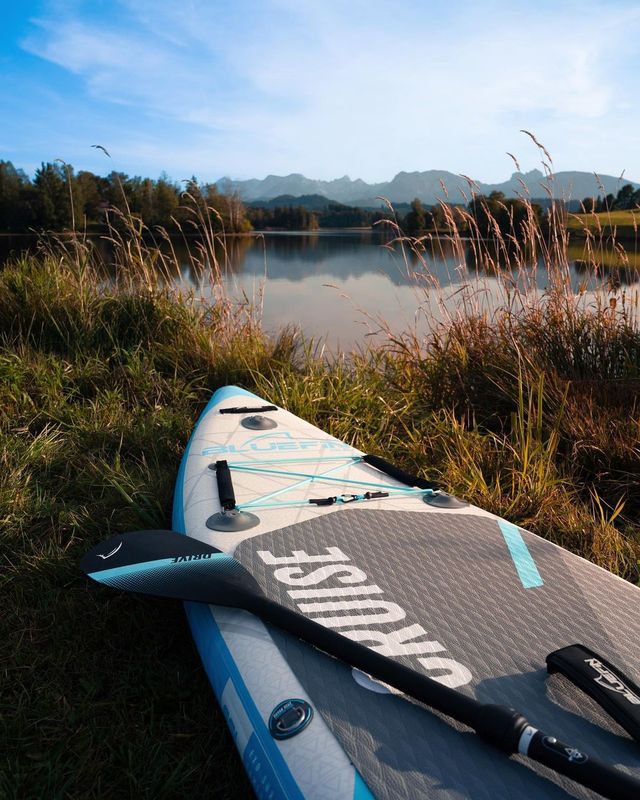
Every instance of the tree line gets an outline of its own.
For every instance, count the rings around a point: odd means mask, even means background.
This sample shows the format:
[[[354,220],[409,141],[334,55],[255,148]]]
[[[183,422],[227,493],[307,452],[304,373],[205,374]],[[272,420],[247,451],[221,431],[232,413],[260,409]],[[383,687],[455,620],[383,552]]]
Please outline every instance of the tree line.
[[[640,189],[634,189],[632,185],[626,184],[619,190],[615,196],[611,192],[603,197],[599,196],[596,198],[591,197],[585,198],[580,202],[584,213],[597,213],[618,210],[631,210],[640,206]]]
[[[138,221],[149,229],[161,227],[172,233],[179,229],[188,232],[198,216],[206,220],[214,230],[236,233],[257,229],[314,230],[319,228],[370,227],[391,216],[387,211],[357,208],[330,201],[322,208],[309,209],[293,203],[279,207],[245,207],[237,194],[222,194],[214,183],[199,183],[195,177],[177,184],[164,174],[155,180],[113,171],[104,177],[85,170],[75,171],[73,167],[62,162],[42,163],[32,179],[10,162],[0,160],[0,232],[19,233],[35,230],[64,231],[74,229],[98,230],[108,222],[116,228]],[[398,215],[399,224],[410,236],[424,231],[449,232],[453,222],[461,234],[475,233],[488,238],[497,233],[519,235],[527,224],[545,224],[545,213],[539,204],[506,197],[503,193],[495,191],[487,196],[474,196],[466,206],[445,205],[425,206],[416,197],[406,216]],[[628,184],[622,187],[616,195],[584,199],[581,204],[584,213],[631,209],[640,206],[640,190]]]
[[[425,206],[416,197],[404,219],[404,231],[413,235],[422,232],[450,232],[453,224],[461,235],[477,233],[484,238],[490,238],[496,234],[522,236],[529,225],[545,228],[548,221],[549,208],[545,211],[540,203],[522,200],[518,198],[506,198],[502,192],[494,191],[487,196],[478,194],[466,205],[457,205],[442,204],[430,207]],[[580,210],[584,213],[595,213],[619,210],[628,210],[640,208],[640,190],[627,183],[614,195],[584,198],[580,203]],[[552,205],[566,210],[566,204],[555,200]]]
[[[517,198],[506,198],[503,192],[493,191],[488,196],[477,195],[466,205],[455,205],[441,204],[427,208],[416,198],[411,204],[411,208],[404,219],[404,231],[413,235],[425,231],[449,233],[454,225],[460,235],[477,234],[484,238],[490,238],[499,232],[502,236],[509,235],[521,236],[528,225],[540,226],[544,221],[544,211],[539,203],[525,202]]]
[[[247,209],[248,218],[253,228],[257,230],[275,229],[288,230],[317,230],[320,226],[318,213],[299,206],[292,205],[272,208],[258,207],[251,207]]]
[[[75,171],[73,167],[63,162],[42,163],[31,179],[23,170],[15,167],[12,162],[0,160],[0,233],[21,233],[41,230],[54,231],[83,230],[98,231],[108,223],[117,228],[138,223],[149,229],[161,227],[171,233],[180,229],[187,232],[198,217],[207,220],[214,230],[235,233],[259,229],[311,230],[335,227],[368,227],[389,214],[349,206],[329,201],[323,209],[310,210],[294,203],[281,207],[245,207],[237,194],[220,192],[214,183],[199,183],[195,177],[180,183],[174,182],[164,174],[155,180],[113,171],[106,176],[100,176],[86,170]]]
[[[72,166],[61,162],[42,163],[31,179],[9,161],[0,161],[0,231],[18,233],[34,230],[61,231],[100,227],[108,222],[116,228],[138,222],[149,228],[162,227],[171,232],[180,228],[187,230],[199,214],[209,221],[214,230],[241,232],[252,229],[245,208],[237,195],[220,193],[215,184],[198,182],[195,177],[180,184],[171,180],[164,174],[156,180],[129,175],[114,171],[105,177],[83,170],[76,172]]]
[[[292,203],[286,205],[273,207],[251,206],[247,208],[247,216],[254,228],[258,229],[312,230],[334,228],[358,228],[371,227],[382,219],[390,219],[391,215],[386,212],[348,206],[340,203],[328,201],[324,207],[311,209]]]

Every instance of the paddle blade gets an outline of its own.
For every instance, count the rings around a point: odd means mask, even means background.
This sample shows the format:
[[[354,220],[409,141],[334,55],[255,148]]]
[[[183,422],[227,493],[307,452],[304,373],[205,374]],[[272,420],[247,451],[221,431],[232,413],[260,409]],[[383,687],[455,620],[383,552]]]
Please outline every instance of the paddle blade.
[[[262,594],[258,584],[239,562],[232,557],[205,543],[173,531],[155,530],[151,531],[136,531],[118,535],[93,548],[81,560],[80,567],[92,580],[120,590],[170,598],[245,608],[251,604],[251,600]]]

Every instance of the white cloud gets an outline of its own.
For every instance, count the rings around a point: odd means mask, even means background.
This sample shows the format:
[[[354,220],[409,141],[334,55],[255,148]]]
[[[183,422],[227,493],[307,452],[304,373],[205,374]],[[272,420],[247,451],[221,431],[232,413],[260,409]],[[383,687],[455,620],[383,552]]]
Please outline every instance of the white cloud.
[[[623,72],[633,60],[640,26],[640,10],[627,3],[531,4],[495,2],[490,4],[454,3],[444,9],[436,3],[332,0],[322,3],[281,0],[227,4],[194,0],[184,3],[121,0],[115,19],[98,19],[83,12],[82,4],[57,4],[55,21],[44,16],[24,47],[82,78],[91,97],[98,101],[131,106],[139,116],[141,137],[161,159],[163,150],[183,162],[186,154],[193,162],[192,172],[243,176],[300,170],[313,177],[332,177],[344,173],[382,181],[401,169],[449,168],[485,179],[499,179],[512,167],[503,151],[525,152],[522,167],[533,166],[538,154],[517,131],[532,128],[552,151],[558,168],[610,169],[615,157],[629,173],[640,177],[640,162],[627,131],[638,127],[639,114],[627,100],[632,83]],[[193,128],[185,147],[164,137],[162,119]],[[612,152],[606,141],[624,143],[624,150]],[[590,131],[590,145],[584,141],[584,131]]]

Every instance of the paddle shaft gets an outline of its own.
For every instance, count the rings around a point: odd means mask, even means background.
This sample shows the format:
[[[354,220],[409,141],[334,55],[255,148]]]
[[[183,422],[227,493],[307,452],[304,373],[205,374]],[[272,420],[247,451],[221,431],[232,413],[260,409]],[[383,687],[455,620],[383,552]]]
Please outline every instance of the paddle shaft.
[[[506,754],[521,753],[612,800],[638,800],[640,796],[640,781],[571,747],[537,730],[519,713],[503,706],[483,704],[462,692],[444,685],[293,610],[265,597],[257,581],[232,557],[207,544],[172,531],[135,531],[113,537],[108,542],[97,545],[82,558],[81,567],[94,580],[121,590],[244,609],[315,646],[319,649],[398,689],[405,694],[472,728],[480,736]]]
[[[320,624],[262,596],[252,595],[244,607],[264,620],[304,640],[331,655],[394,687],[415,699],[470,727],[485,740],[506,754],[521,753],[611,800],[637,800],[640,796],[640,781],[631,776],[580,751],[536,729],[518,712],[504,706],[482,703],[459,691],[448,687]]]

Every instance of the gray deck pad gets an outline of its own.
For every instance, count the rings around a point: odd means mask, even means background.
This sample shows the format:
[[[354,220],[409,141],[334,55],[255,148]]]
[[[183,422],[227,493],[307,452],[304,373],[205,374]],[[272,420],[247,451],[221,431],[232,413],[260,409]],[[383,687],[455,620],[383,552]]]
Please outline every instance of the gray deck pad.
[[[524,714],[538,728],[640,777],[640,747],[587,697],[559,676],[547,676],[544,657],[554,649],[580,641],[637,679],[640,675],[640,590],[529,532],[513,530],[523,544],[519,552],[510,546],[496,519],[451,511],[423,513],[346,509],[242,541],[234,555],[252,572],[268,596],[371,646],[386,647],[402,662],[433,677],[443,677],[480,700],[511,706]],[[377,798],[592,798],[595,794],[520,757],[509,759],[491,749],[465,728],[393,693],[380,693],[359,685],[348,666],[283,633],[273,631],[274,638],[310,697]],[[540,580],[528,581],[525,573],[532,563]],[[529,564],[517,563],[524,552]]]

